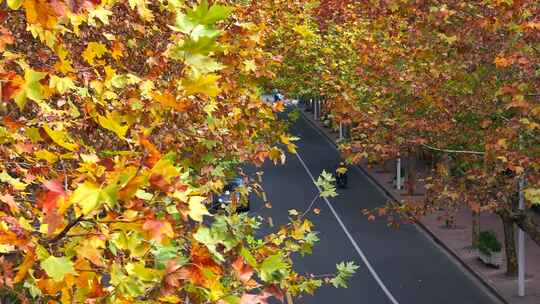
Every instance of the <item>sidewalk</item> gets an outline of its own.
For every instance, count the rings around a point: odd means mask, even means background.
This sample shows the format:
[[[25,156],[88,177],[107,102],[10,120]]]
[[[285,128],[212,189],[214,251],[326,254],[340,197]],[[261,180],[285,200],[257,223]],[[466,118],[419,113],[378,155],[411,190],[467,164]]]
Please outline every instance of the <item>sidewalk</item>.
[[[446,228],[443,222],[437,220],[437,213],[421,219],[418,225],[462,265],[494,292],[507,303],[518,304],[540,304],[540,247],[526,236],[526,297],[517,297],[517,278],[510,278],[504,275],[506,267],[504,263],[499,269],[486,266],[478,260],[476,252],[470,248],[472,236],[471,229],[472,218],[470,212],[461,209],[455,216],[455,228]],[[404,192],[394,188],[392,184],[394,174],[379,166],[372,166],[368,167],[364,162],[358,166],[393,199],[399,201],[406,199],[411,200],[411,196],[406,196]],[[500,240],[504,240],[503,230],[501,222],[495,214],[482,214],[480,218],[481,230],[494,230]],[[325,136],[335,144],[339,137],[338,133],[322,126],[321,122],[314,119],[313,113],[307,112],[300,106],[303,116],[322,132]],[[415,200],[422,200],[424,196],[420,195],[413,198]]]

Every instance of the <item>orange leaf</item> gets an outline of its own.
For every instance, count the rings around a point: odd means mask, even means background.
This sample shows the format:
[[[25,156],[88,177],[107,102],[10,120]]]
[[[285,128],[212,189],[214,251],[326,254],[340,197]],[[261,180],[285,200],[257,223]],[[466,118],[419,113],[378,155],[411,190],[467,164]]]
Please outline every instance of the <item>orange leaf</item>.
[[[172,226],[168,221],[152,220],[147,220],[143,225],[143,230],[148,231],[150,234],[153,240],[155,240],[160,243],[161,243],[164,236],[166,236],[170,238],[174,237],[174,232]]]
[[[148,150],[149,154],[149,155],[145,160],[145,164],[149,167],[153,167],[161,158],[161,154],[154,144],[153,144],[145,137],[141,135],[139,138],[139,143]]]
[[[13,196],[9,194],[2,194],[4,195],[0,195],[0,201],[1,201],[5,203],[9,206],[11,212],[13,213],[17,213],[19,212],[19,208],[15,201]]]
[[[186,102],[182,101],[177,101],[174,95],[166,91],[167,92],[161,93],[156,93],[152,94],[152,97],[158,102],[164,106],[172,108],[180,112],[184,112],[188,109],[188,105]]]
[[[19,267],[17,274],[14,279],[14,284],[16,284],[20,282],[25,278],[28,271],[33,265],[36,259],[36,257],[34,251],[28,251],[24,259],[22,264]]]

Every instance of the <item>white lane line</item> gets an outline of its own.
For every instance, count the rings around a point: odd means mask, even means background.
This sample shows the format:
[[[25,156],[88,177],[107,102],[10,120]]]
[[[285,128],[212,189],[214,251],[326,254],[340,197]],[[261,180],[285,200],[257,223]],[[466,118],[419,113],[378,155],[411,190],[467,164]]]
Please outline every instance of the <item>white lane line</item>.
[[[373,277],[389,299],[393,304],[399,304],[399,303],[385,285],[382,281],[377,273],[353,237],[327,198],[323,197],[324,200],[338,222],[351,243],[362,260],[367,267]],[[300,153],[296,153],[297,157],[301,163],[319,192],[323,191],[315,184],[316,181],[313,176],[311,172],[299,154]]]

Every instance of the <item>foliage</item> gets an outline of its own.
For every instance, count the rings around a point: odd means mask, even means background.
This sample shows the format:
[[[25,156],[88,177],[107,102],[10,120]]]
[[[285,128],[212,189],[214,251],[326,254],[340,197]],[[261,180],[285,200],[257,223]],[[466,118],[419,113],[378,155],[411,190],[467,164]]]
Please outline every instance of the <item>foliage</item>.
[[[493,252],[500,252],[502,248],[502,246],[498,239],[497,240],[497,235],[492,231],[482,231],[479,233],[478,242],[478,249],[483,253],[487,255],[489,255]]]
[[[354,163],[363,160],[383,162],[397,157],[412,158],[422,153],[431,154],[438,164],[425,180],[429,198],[423,205],[411,204],[390,205],[376,211],[392,220],[403,219],[408,220],[443,209],[456,210],[463,205],[476,212],[505,212],[540,244],[540,227],[527,224],[531,216],[516,208],[517,180],[525,174],[527,181],[526,199],[529,206],[538,201],[536,194],[540,188],[540,113],[538,72],[540,68],[540,27],[537,19],[540,9],[537,1],[348,1],[324,0],[315,5],[305,6],[303,12],[289,23],[299,25],[296,31],[276,30],[274,51],[283,58],[284,65],[275,67],[279,84],[294,94],[302,94],[306,97],[319,96],[325,100],[335,122],[353,123],[350,140],[339,145],[345,156]],[[504,172],[514,172],[511,177]],[[460,171],[459,175],[449,174]]]
[[[270,23],[280,20],[286,9],[273,4],[239,1],[148,1],[136,0],[72,1],[9,0],[0,2],[0,77],[1,83],[0,130],[0,263],[3,269],[0,288],[9,290],[25,303],[265,303],[270,296],[282,299],[285,292],[295,296],[313,292],[323,281],[293,272],[291,256],[296,252],[309,253],[317,239],[307,219],[295,219],[287,226],[260,239],[253,236],[261,223],[259,219],[233,213],[210,216],[206,206],[212,195],[221,191],[226,181],[242,163],[263,164],[265,160],[284,161],[284,152],[277,146],[284,143],[291,152],[295,150],[294,138],[286,133],[286,124],[278,120],[276,114],[283,110],[282,103],[271,106],[262,103],[258,92],[263,78],[273,77],[270,67],[280,64],[280,59],[264,49],[273,33]],[[263,190],[254,180],[250,189],[263,196]]]

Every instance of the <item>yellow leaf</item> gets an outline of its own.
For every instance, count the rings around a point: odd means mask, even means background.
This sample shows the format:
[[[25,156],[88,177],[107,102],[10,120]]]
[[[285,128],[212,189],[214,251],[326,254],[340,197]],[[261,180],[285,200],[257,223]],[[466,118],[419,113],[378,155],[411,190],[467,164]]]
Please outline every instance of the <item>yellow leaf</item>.
[[[94,59],[98,59],[102,57],[107,51],[107,50],[106,46],[100,43],[94,42],[90,42],[87,46],[85,50],[83,51],[82,56],[89,64],[93,65],[94,63]]]
[[[242,63],[244,63],[244,71],[248,72],[255,71],[257,70],[257,66],[254,60],[246,60]]]
[[[175,295],[169,295],[165,296],[161,296],[163,297],[159,298],[159,301],[163,302],[168,303],[176,304],[181,302],[181,299],[179,298]]]
[[[44,160],[51,164],[55,164],[58,159],[58,156],[55,154],[47,150],[42,149],[35,152],[34,154],[38,160]]]
[[[48,125],[44,125],[43,128],[45,131],[53,141],[54,142],[60,146],[66,149],[71,151],[75,151],[79,146],[75,143],[73,143],[73,141],[69,136],[69,135],[66,131],[62,131],[52,130]]]
[[[269,153],[269,158],[276,164],[280,162],[282,164],[284,164],[286,159],[286,157],[282,150],[279,149],[279,148],[273,147]]]
[[[127,120],[122,116],[115,112],[106,112],[106,116],[98,115],[98,122],[102,127],[115,133],[119,137],[123,139],[125,136],[129,128],[129,124],[121,124]]]
[[[181,82],[182,86],[188,95],[193,95],[199,93],[205,94],[210,97],[216,97],[220,93],[220,89],[217,84],[217,80],[220,79],[220,76],[215,74],[209,74],[203,75],[198,77],[194,79],[186,79]]]
[[[301,35],[302,37],[306,38],[314,36],[314,34],[309,28],[307,25],[298,25],[294,27],[294,31]]]
[[[210,215],[207,209],[203,203],[202,202],[207,198],[200,196],[191,196],[189,199],[189,211],[188,215],[194,220],[200,222],[204,221],[203,220],[203,216],[206,215]]]

